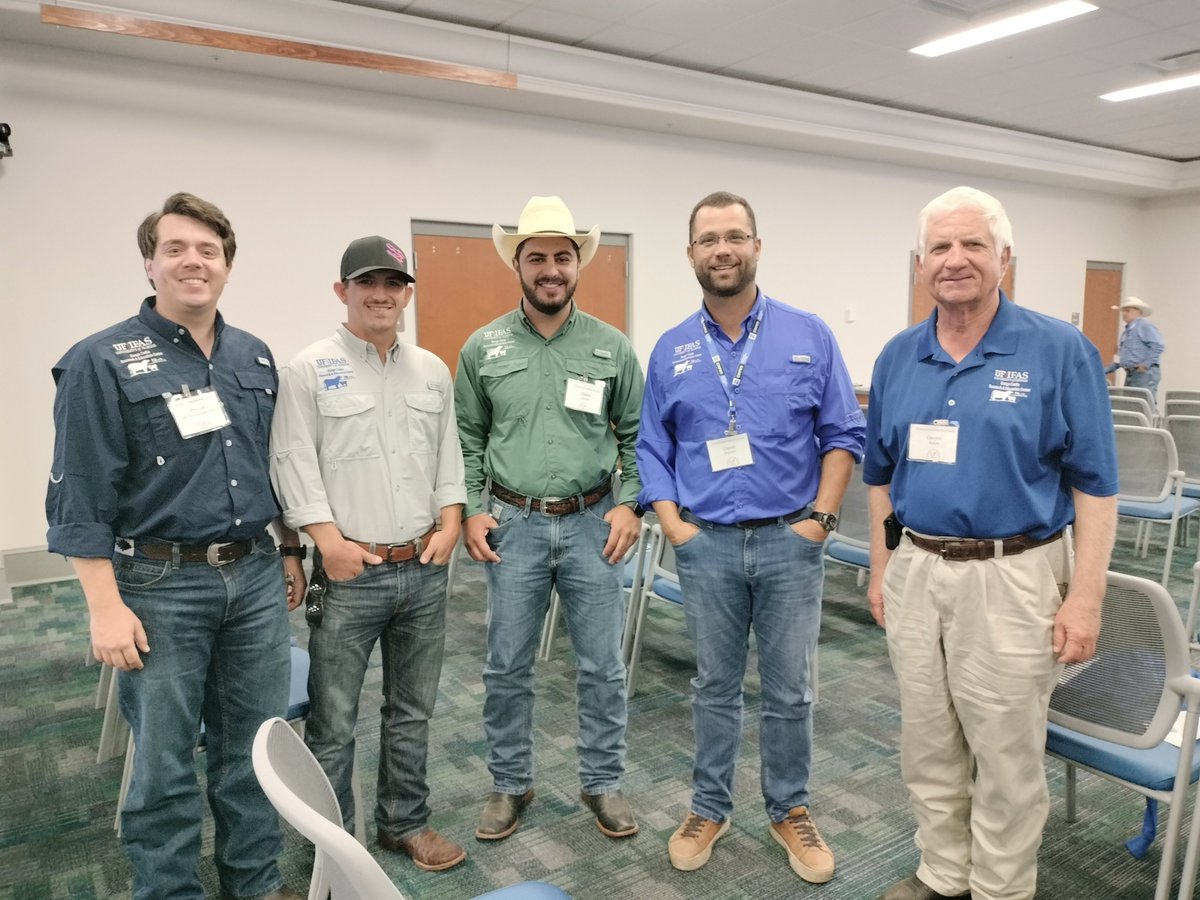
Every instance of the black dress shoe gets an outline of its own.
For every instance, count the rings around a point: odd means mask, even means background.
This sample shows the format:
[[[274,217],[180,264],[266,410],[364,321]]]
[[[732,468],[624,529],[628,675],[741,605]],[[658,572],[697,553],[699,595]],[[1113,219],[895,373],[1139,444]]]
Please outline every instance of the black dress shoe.
[[[581,800],[594,812],[599,830],[609,838],[621,838],[631,836],[637,832],[639,828],[629,803],[624,797],[621,790],[593,795],[585,792],[581,793]]]
[[[535,792],[531,788],[523,794],[518,795],[495,792],[489,794],[482,812],[480,822],[475,834],[478,840],[500,840],[512,834],[518,827],[522,810],[531,802]]]

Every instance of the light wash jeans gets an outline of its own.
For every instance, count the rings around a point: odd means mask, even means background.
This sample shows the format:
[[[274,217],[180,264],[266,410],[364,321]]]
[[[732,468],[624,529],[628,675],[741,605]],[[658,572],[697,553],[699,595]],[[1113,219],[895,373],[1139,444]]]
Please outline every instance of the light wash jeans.
[[[1127,371],[1124,386],[1145,388],[1149,390],[1153,398],[1152,409],[1156,408],[1159,387],[1161,376],[1161,369],[1159,365],[1149,366],[1146,372],[1132,371]]]
[[[278,889],[283,882],[275,861],[282,847],[277,814],[261,790],[252,768],[251,747],[259,725],[269,717],[286,714],[289,686],[290,656],[288,617],[282,564],[272,539],[264,534],[250,555],[221,567],[115,556],[114,567],[122,598],[143,624],[150,647],[141,670],[118,673],[120,708],[131,728],[136,750],[132,780],[122,816],[122,837],[134,870],[134,898],[204,898],[198,873],[203,807],[194,762],[202,717],[206,728],[207,793],[215,824],[215,860],[223,890],[235,897],[257,897]]]
[[[723,821],[731,814],[734,773],[743,720],[743,681],[746,669],[749,630],[753,626],[757,645],[761,691],[761,786],[767,813],[773,822],[782,821],[793,807],[809,804],[808,780],[811,766],[811,716],[810,663],[818,641],[824,573],[823,545],[801,537],[782,521],[757,528],[717,525],[684,512],[684,519],[700,527],[700,533],[674,548],[687,625],[696,647],[697,675],[692,679],[695,744],[692,812],[714,821]]]
[[[602,518],[615,505],[611,495],[579,513],[553,517],[495,500],[490,508],[499,525],[488,534],[489,543],[503,561],[486,565],[490,619],[483,679],[485,685],[484,728],[489,746],[488,766],[497,792],[521,795],[533,785],[534,773],[532,746],[535,654],[552,587],[557,590],[576,657],[579,773],[583,789],[591,795],[618,791],[624,770],[627,711],[621,637],[624,620],[623,566],[610,564],[601,554],[611,527]]]
[[[379,766],[375,819],[378,829],[399,840],[423,830],[430,814],[426,776],[429,724],[436,700],[444,652],[447,567],[413,561],[366,566],[360,575],[348,581],[329,581],[322,624],[310,628],[309,650],[311,658],[309,692],[312,703],[305,739],[333,785],[347,831],[354,831],[352,777],[359,703],[369,658],[377,640],[381,642],[383,671]]]

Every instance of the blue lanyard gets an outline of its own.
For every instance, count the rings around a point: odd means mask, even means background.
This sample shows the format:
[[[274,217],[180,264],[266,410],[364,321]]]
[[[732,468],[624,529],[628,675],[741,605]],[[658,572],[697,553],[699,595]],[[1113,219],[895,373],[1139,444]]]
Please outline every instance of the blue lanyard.
[[[762,310],[750,327],[746,345],[731,382],[727,375],[721,359],[720,353],[710,333],[707,322],[702,311],[699,315],[709,353],[727,398],[729,411],[729,424],[726,434],[731,436],[737,432],[736,405],[734,389],[740,386],[749,359],[755,347],[762,320]]]

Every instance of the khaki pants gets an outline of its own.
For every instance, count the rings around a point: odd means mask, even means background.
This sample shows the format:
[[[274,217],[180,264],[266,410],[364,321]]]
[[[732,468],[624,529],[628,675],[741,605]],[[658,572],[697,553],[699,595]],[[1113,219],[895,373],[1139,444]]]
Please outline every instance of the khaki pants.
[[[917,877],[941,894],[956,895],[971,891],[974,900],[1030,900],[1036,892],[1036,860],[1049,805],[1044,769],[1047,707],[1059,670],[1051,648],[1053,624],[1069,577],[1072,550],[1065,539],[1006,558],[982,561],[947,561],[903,539],[887,565],[884,588],[888,648],[901,693],[901,767],[917,823],[916,843],[922,854]]]

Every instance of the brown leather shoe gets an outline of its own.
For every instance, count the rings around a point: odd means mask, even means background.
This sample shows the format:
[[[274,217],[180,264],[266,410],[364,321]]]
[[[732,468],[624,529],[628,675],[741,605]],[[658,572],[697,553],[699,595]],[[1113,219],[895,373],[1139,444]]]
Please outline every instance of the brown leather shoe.
[[[598,829],[609,838],[622,838],[634,835],[639,829],[631,808],[621,791],[616,791],[593,795],[581,791],[581,801],[595,813]]]
[[[822,838],[806,806],[798,806],[790,810],[786,819],[770,825],[772,837],[787,851],[790,866],[795,873],[810,883],[826,883],[833,877],[835,866],[834,856]]]
[[[879,900],[955,900],[955,898],[970,898],[970,893],[946,895],[937,892],[918,879],[918,875],[914,874],[908,878],[896,883],[891,886],[880,896]]]
[[[478,840],[500,840],[512,834],[518,827],[522,810],[531,802],[535,791],[531,788],[522,795],[507,794],[493,791],[489,795],[485,803],[475,835]]]
[[[446,838],[434,829],[427,827],[421,831],[406,838],[397,839],[380,830],[377,836],[380,847],[387,850],[403,852],[410,856],[416,866],[422,870],[434,872],[447,870],[461,863],[466,857],[465,849]]]

